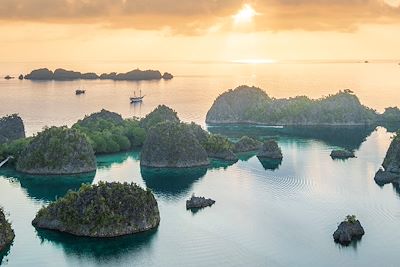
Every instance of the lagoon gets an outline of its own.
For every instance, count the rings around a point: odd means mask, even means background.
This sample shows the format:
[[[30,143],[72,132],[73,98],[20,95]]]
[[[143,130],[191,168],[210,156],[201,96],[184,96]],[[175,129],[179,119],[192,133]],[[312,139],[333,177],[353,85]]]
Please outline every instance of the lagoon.
[[[262,138],[275,137],[282,148],[284,158],[282,162],[260,162],[253,152],[242,154],[238,162],[231,165],[213,160],[211,167],[186,170],[165,170],[141,169],[139,162],[139,151],[135,151],[97,157],[98,167],[95,175],[72,177],[37,177],[22,175],[8,168],[0,169],[0,202],[12,221],[16,236],[12,247],[0,257],[4,266],[266,266],[398,266],[398,250],[400,240],[397,234],[400,224],[400,186],[390,184],[380,187],[372,179],[382,162],[396,127],[297,128],[232,126],[228,127],[208,127],[209,132],[225,134],[234,140],[242,135]],[[271,96],[286,97],[301,94],[318,97],[350,87],[364,104],[382,111],[384,107],[398,105],[400,98],[397,90],[400,83],[399,66],[389,63],[362,64],[350,63],[278,64],[274,65],[188,64],[173,63],[168,69],[160,68],[164,71],[171,71],[176,77],[170,81],[146,82],[82,81],[62,82],[0,81],[0,115],[18,112],[25,121],[27,134],[32,135],[46,125],[71,125],[83,116],[104,108],[120,113],[125,117],[136,116],[142,117],[159,104],[166,104],[175,109],[184,122],[194,121],[204,126],[205,115],[216,96],[229,88],[242,84],[253,84],[266,89]],[[30,225],[38,209],[72,189],[77,189],[81,183],[96,183],[100,181],[133,182],[152,189],[159,204],[161,222],[158,229],[144,234],[106,240],[88,239],[47,231],[38,231]],[[345,215],[355,213],[367,231],[362,240],[346,248],[333,242],[332,234]],[[185,202],[194,193],[217,200],[212,207],[195,212],[186,210]],[[336,148],[354,149],[357,157],[344,161],[331,159],[330,152]],[[136,88],[141,88],[146,96],[142,105],[129,105],[129,97]],[[75,96],[76,87],[85,88],[88,92],[83,96]],[[19,68],[13,67],[17,75]],[[385,89],[379,84],[384,81]]]
[[[16,240],[3,261],[7,266],[106,266],[111,264],[115,266],[318,266],[375,266],[384,261],[386,266],[397,266],[399,241],[395,233],[400,226],[399,217],[400,190],[397,186],[387,185],[381,188],[373,180],[374,174],[380,165],[392,136],[385,128],[380,127],[369,133],[365,140],[359,138],[350,145],[357,146],[356,153],[357,157],[346,161],[332,160],[329,155],[334,143],[342,141],[333,139],[296,137],[285,134],[274,134],[283,150],[284,160],[276,166],[263,163],[252,153],[243,154],[238,162],[230,166],[216,161],[208,168],[199,168],[192,170],[141,170],[138,151],[98,157],[98,170],[94,176],[68,177],[38,177],[24,176],[7,169],[0,171],[0,201],[10,215],[16,234]],[[30,224],[37,210],[43,205],[63,194],[69,189],[75,189],[83,182],[95,183],[101,180],[106,181],[133,182],[152,189],[159,204],[161,219],[160,228],[149,233],[107,240],[86,239],[48,231],[36,231]],[[349,213],[355,213],[363,223],[367,233],[362,240],[348,247],[343,247],[333,242],[332,234],[340,220]],[[185,209],[185,202],[192,193],[213,197],[217,202],[213,206],[194,213]],[[253,133],[263,137],[270,136],[270,132],[255,127]],[[251,127],[242,130],[251,134]]]

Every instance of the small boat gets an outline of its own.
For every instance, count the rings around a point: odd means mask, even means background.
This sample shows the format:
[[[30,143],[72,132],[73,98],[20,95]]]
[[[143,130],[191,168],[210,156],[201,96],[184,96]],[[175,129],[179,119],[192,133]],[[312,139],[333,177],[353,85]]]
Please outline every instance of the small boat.
[[[78,95],[85,94],[85,90],[81,90],[79,89],[77,90],[76,91],[76,95]]]
[[[134,96],[132,97],[130,97],[130,102],[133,103],[137,103],[142,102],[145,95],[142,96],[141,93],[141,89],[140,91],[140,95],[138,96],[136,96],[136,92],[134,92]]]

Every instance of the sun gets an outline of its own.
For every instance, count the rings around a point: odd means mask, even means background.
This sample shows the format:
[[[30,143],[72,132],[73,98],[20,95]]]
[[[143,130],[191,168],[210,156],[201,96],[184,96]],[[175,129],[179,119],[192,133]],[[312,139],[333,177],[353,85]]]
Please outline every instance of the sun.
[[[245,4],[242,9],[238,11],[238,13],[233,16],[233,17],[235,24],[247,23],[251,22],[256,15],[258,15],[258,14],[251,5],[247,4]]]

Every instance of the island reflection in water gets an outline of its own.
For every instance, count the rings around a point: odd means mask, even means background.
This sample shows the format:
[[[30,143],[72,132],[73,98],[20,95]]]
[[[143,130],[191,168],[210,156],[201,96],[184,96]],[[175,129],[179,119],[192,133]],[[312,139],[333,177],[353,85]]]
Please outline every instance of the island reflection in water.
[[[360,146],[366,139],[376,128],[376,126],[306,126],[308,127],[300,126],[292,126],[278,127],[258,126],[232,125],[230,126],[209,126],[208,129],[211,133],[225,135],[231,138],[239,138],[243,136],[247,136],[263,140],[278,136],[281,137],[287,137],[318,140],[324,142],[329,145],[345,148],[351,150],[358,149]]]
[[[153,240],[157,234],[157,229],[152,230],[141,233],[113,238],[99,238],[79,237],[65,233],[54,231],[40,229],[36,229],[36,232],[42,244],[48,242],[57,246],[61,247],[66,255],[78,258],[85,257],[103,264],[108,263],[119,260],[127,255],[131,255],[129,257],[137,253],[141,250],[145,250],[149,248]]]
[[[82,184],[92,183],[95,177],[95,173],[91,173],[72,176],[40,176],[24,174],[16,171],[10,168],[5,168],[0,170],[0,175],[6,177],[9,179],[17,181],[21,186],[27,192],[28,196],[37,200],[42,200],[47,202],[56,200],[56,198],[62,197],[70,190],[78,190]]]
[[[150,168],[141,166],[141,174],[144,181],[147,187],[151,189],[155,194],[158,194],[177,197],[175,196],[183,195],[189,191],[193,183],[194,183],[207,174],[207,167],[183,168],[182,169],[176,168]]]

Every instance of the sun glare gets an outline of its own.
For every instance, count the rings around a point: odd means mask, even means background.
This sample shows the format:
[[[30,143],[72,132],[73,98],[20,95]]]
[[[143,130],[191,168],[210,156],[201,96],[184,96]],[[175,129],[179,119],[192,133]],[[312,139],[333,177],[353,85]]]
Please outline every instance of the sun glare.
[[[253,8],[253,7],[248,4],[245,4],[241,10],[235,15],[233,17],[235,23],[237,24],[244,23],[248,23],[252,21],[255,15],[256,16],[258,14]]]
[[[233,60],[232,63],[245,64],[271,64],[276,63],[276,61],[272,59],[242,59],[238,60]]]

